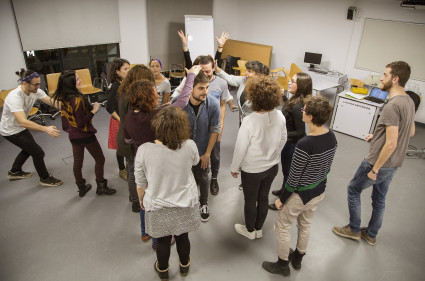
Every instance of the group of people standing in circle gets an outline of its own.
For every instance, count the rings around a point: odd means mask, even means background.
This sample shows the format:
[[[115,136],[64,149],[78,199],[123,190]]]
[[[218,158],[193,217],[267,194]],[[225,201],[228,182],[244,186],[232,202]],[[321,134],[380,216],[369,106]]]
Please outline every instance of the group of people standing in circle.
[[[180,275],[188,275],[191,262],[189,233],[199,228],[201,222],[207,222],[210,217],[208,205],[208,188],[213,196],[220,192],[217,179],[220,159],[220,140],[223,133],[225,108],[227,102],[232,111],[238,108],[240,126],[230,167],[231,175],[236,178],[241,175],[245,224],[235,224],[235,232],[251,240],[262,238],[262,231],[269,209],[279,210],[275,225],[278,248],[278,262],[263,262],[263,268],[272,273],[289,275],[289,260],[295,269],[299,269],[308,244],[311,221],[319,203],[323,200],[327,179],[337,147],[337,141],[333,132],[324,126],[333,111],[328,100],[320,96],[312,97],[312,80],[308,74],[298,73],[291,77],[288,90],[290,98],[284,101],[282,110],[277,109],[282,105],[282,89],[269,74],[269,68],[258,61],[247,61],[245,77],[230,75],[224,72],[210,56],[200,56],[193,62],[187,61],[187,76],[171,97],[171,83],[161,74],[162,64],[159,59],[151,59],[148,66],[136,65],[130,69],[130,62],[118,57],[111,63],[107,111],[111,114],[108,141],[108,148],[117,150],[116,155],[120,177],[127,181],[132,211],[140,213],[142,241],[148,241],[151,236],[157,258],[153,268],[162,280],[168,280],[170,245],[176,243],[180,266]],[[24,71],[19,72],[21,85],[11,92],[6,99],[0,126],[0,133],[10,142],[22,149],[8,173],[9,180],[29,178],[32,174],[21,170],[24,163],[31,155],[40,178],[40,185],[58,186],[63,183],[48,173],[43,160],[44,153],[27,129],[45,132],[54,138],[61,134],[55,126],[41,126],[27,119],[29,110],[37,99],[61,109],[62,129],[68,133],[74,158],[73,171],[80,198],[93,188],[83,176],[82,171],[85,148],[95,160],[95,177],[98,195],[113,195],[117,190],[110,187],[104,176],[105,159],[92,120],[101,106],[97,103],[90,103],[81,92],[81,81],[76,71],[68,70],[61,73],[55,93],[50,98],[40,88],[40,77],[35,71]],[[269,206],[268,197],[273,182],[278,172],[278,162],[282,163],[283,181],[281,189],[271,192],[279,198]],[[298,234],[296,250],[289,249],[290,227],[297,219]],[[217,39],[219,47],[215,59],[220,57],[222,49],[228,37],[227,32]],[[184,53],[188,61],[187,35],[179,31]],[[229,94],[228,85],[237,86],[237,107],[233,103],[233,97]],[[210,162],[215,165],[209,182]]]

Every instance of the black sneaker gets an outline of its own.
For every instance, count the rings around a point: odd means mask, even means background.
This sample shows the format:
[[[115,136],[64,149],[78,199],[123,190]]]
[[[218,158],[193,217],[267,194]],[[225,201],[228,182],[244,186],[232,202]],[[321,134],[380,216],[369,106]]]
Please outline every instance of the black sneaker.
[[[210,191],[212,195],[217,195],[219,191],[219,186],[217,180],[218,179],[211,179],[210,186]]]
[[[209,219],[209,209],[207,204],[203,205],[202,205],[200,209],[200,214],[202,223],[203,222],[207,222]]]
[[[21,170],[21,171],[14,172],[8,171],[8,179],[11,180],[16,180],[28,178],[32,176],[32,174],[28,172],[25,172]]]
[[[51,175],[48,175],[50,176],[46,179],[40,179],[40,185],[50,187],[54,187],[62,185],[64,183],[60,180],[55,178]]]

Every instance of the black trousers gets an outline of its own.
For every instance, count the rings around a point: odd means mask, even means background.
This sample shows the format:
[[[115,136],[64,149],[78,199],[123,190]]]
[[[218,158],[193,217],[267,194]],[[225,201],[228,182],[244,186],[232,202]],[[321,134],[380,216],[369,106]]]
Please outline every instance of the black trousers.
[[[244,197],[245,202],[244,211],[246,227],[249,232],[256,230],[261,230],[262,228],[268,213],[268,195],[273,181],[278,172],[278,164],[277,164],[263,172],[257,173],[248,173],[241,170],[241,175]]]
[[[158,242],[156,253],[157,254],[158,266],[160,270],[164,270],[168,268],[169,259],[170,255],[171,243],[172,236],[164,236],[166,237],[157,238],[157,244]],[[189,263],[190,250],[190,242],[188,237],[188,233],[184,233],[178,236],[174,235],[176,242],[177,251],[179,256],[180,262],[183,266]]]
[[[12,143],[22,149],[15,159],[14,164],[13,162],[11,172],[21,171],[23,165],[30,156],[33,158],[33,162],[36,170],[38,174],[41,179],[45,179],[49,177],[49,174],[45,165],[44,158],[45,154],[43,150],[35,141],[32,135],[28,129],[24,129],[26,130],[10,136],[4,136],[4,138]]]
[[[211,170],[212,174],[211,178],[213,179],[217,179],[220,167],[220,142],[216,142],[212,150],[210,158],[211,164]]]
[[[208,177],[209,171],[209,166],[205,169],[201,169],[201,160],[197,165],[192,167],[192,171],[196,182],[199,186],[200,192],[200,204],[201,206],[207,204],[208,200],[208,195],[209,181]]]

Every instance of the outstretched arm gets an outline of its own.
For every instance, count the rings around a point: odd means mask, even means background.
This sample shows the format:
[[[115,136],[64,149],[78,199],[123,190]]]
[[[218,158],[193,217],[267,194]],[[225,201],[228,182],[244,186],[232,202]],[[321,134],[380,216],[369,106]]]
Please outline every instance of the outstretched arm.
[[[186,34],[186,36],[182,30],[179,30],[178,32],[178,36],[180,37],[184,54],[185,64],[186,68],[190,69],[192,66],[193,65],[191,60],[190,53],[188,47],[188,38],[189,34]]]
[[[217,60],[221,59],[221,55],[223,51],[223,48],[225,43],[229,37],[229,33],[227,32],[222,32],[222,33],[219,39],[217,36],[215,37],[217,41],[218,45],[217,50],[215,56],[215,60]]]

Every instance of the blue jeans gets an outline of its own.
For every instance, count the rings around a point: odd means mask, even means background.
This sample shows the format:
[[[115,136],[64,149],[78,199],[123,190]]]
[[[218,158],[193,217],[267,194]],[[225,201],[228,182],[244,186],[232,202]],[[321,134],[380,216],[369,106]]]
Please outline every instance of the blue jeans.
[[[371,195],[373,211],[368,225],[366,229],[367,234],[372,238],[376,237],[380,228],[382,225],[384,215],[386,194],[387,194],[391,181],[397,169],[396,167],[392,168],[381,168],[378,173],[376,181],[369,178],[367,175],[371,170],[373,166],[366,161],[363,160],[348,186],[347,191],[348,206],[350,215],[350,227],[353,232],[360,232],[361,218],[361,192],[368,187],[373,186],[372,195]]]
[[[148,235],[145,230],[145,212],[141,207],[140,210],[140,214],[141,230],[141,235],[144,236]],[[152,237],[152,244],[157,244],[157,239]]]

